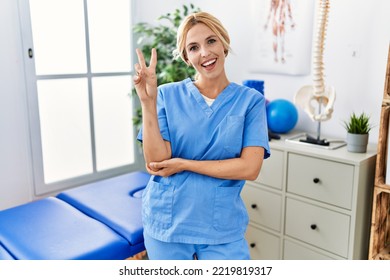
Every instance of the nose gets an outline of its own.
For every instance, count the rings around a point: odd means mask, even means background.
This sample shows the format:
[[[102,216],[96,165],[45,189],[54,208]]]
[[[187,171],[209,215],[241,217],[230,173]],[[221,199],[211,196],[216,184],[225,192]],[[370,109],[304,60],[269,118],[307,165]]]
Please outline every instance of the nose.
[[[210,52],[208,48],[204,46],[205,47],[201,47],[201,52],[200,52],[202,57],[206,57],[209,56]]]

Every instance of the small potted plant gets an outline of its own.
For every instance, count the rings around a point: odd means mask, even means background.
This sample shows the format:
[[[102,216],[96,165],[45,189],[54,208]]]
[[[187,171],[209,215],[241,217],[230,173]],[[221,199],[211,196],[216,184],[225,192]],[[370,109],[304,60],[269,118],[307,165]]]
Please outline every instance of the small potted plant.
[[[344,126],[347,131],[347,150],[350,152],[361,153],[365,153],[367,149],[368,140],[370,131],[372,127],[370,123],[370,116],[369,116],[363,112],[359,115],[352,113],[349,118],[348,121],[344,121]]]

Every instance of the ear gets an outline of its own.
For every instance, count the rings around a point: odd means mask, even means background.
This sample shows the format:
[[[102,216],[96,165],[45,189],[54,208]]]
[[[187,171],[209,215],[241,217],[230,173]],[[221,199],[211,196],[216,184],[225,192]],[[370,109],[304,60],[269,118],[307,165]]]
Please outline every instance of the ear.
[[[187,66],[192,67],[192,65],[187,57],[184,55],[183,61],[185,62]]]

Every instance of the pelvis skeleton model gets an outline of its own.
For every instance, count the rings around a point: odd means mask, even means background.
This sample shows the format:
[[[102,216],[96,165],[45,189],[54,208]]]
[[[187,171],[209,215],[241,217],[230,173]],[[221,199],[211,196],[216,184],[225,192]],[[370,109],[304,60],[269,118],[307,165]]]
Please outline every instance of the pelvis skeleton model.
[[[313,52],[313,85],[307,85],[302,87],[294,96],[294,103],[298,106],[304,109],[304,110],[310,117],[314,121],[325,121],[330,119],[332,115],[334,102],[335,102],[335,91],[333,87],[325,87],[324,76],[324,64],[323,60],[324,42],[325,41],[329,7],[329,0],[319,0],[319,13],[317,37]],[[319,108],[316,113],[316,108],[313,104],[317,102]],[[324,106],[323,110],[320,109]]]

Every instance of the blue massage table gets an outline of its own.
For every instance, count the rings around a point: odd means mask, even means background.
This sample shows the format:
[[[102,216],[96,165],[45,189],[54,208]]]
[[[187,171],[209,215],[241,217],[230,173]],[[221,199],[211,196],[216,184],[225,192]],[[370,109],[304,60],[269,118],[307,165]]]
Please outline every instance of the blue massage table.
[[[62,192],[55,197],[49,197],[8,209],[0,211],[0,259],[41,260],[118,260],[125,259],[145,250],[143,242],[143,230],[141,216],[141,198],[142,192],[150,178],[149,174],[142,172],[131,173],[92,183]]]
[[[10,253],[2,246],[0,244],[0,260],[14,260],[14,259]]]

